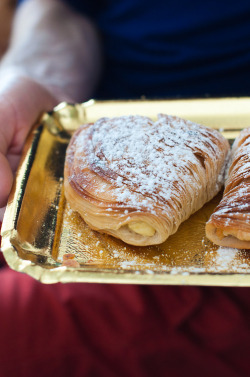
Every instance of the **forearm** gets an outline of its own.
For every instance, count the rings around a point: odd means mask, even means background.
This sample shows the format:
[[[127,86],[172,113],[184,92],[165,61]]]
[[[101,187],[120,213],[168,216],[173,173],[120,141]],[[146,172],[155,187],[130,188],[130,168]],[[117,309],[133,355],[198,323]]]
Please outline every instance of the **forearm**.
[[[17,12],[14,22],[12,36],[9,50],[3,58],[0,69],[0,75],[4,76],[8,70],[31,78],[40,83],[47,89],[60,101],[82,101],[88,99],[92,94],[95,86],[99,77],[101,65],[101,57],[99,39],[98,35],[93,25],[85,18],[76,14],[58,0],[29,0],[21,6]]]
[[[17,166],[25,139],[31,127],[43,112],[50,110],[61,101],[78,102],[84,101],[91,96],[98,79],[101,63],[101,57],[98,36],[91,23],[73,12],[57,0],[28,0],[17,12],[14,22],[10,46],[0,64],[0,207],[5,205],[13,180],[13,173]]]

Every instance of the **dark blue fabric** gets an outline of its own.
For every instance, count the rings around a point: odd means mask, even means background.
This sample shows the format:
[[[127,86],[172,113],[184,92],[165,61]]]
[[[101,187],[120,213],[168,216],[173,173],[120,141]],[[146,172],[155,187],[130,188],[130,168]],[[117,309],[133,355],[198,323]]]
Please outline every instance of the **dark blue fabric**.
[[[85,13],[95,20],[102,36],[105,54],[105,67],[102,80],[96,96],[102,98],[133,98],[142,96],[151,97],[182,97],[250,95],[250,0],[244,0],[233,1],[227,0],[212,0],[208,1],[192,0],[161,1],[141,0],[75,0],[71,1],[63,0],[76,9]]]

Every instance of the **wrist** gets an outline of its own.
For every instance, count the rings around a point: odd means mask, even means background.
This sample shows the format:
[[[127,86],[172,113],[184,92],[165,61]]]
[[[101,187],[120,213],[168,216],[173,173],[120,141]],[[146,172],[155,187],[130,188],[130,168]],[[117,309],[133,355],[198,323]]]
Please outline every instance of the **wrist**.
[[[33,90],[38,87],[44,91],[48,91],[48,106],[50,103],[49,99],[51,98],[51,102],[54,108],[58,103],[63,102],[75,102],[72,98],[63,91],[63,89],[55,85],[49,83],[44,80],[37,78],[32,77],[23,67],[17,66],[13,66],[5,67],[1,66],[0,73],[0,84],[1,82],[0,90],[0,94],[8,88],[12,86],[13,84],[22,83],[30,88],[29,90]]]

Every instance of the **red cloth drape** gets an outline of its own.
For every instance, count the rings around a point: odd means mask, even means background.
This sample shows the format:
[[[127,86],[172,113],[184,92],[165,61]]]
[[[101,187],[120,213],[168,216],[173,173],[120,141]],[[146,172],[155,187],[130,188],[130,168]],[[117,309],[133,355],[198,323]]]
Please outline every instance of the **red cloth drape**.
[[[201,377],[250,377],[249,345],[250,341],[250,288],[154,286],[113,285],[95,284],[65,284],[44,285],[24,274],[13,271],[4,266],[0,271],[0,377],[16,376],[21,377],[57,376],[130,377],[180,377],[184,376]]]

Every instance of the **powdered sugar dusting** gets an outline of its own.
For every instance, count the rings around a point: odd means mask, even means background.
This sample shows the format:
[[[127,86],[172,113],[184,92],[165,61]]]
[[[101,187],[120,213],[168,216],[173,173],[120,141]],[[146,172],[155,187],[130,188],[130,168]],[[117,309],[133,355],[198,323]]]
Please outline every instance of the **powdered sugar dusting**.
[[[250,269],[249,260],[249,254],[244,251],[235,248],[225,247],[220,247],[214,252],[206,252],[207,256],[211,256],[207,265],[207,272],[218,273],[249,273]]]
[[[228,269],[228,268],[232,263],[236,257],[239,250],[234,248],[232,248],[220,247],[217,251],[216,258],[215,256],[214,261],[217,266],[217,268],[224,269],[222,270]]]
[[[146,207],[153,212],[156,200],[161,204],[171,202],[175,210],[181,209],[182,205],[180,197],[185,194],[188,205],[187,211],[189,211],[198,196],[204,202],[210,199],[211,187],[216,187],[212,191],[217,192],[221,186],[223,178],[223,167],[221,163],[218,169],[218,158],[224,161],[225,148],[223,152],[220,144],[223,144],[222,136],[215,131],[182,119],[164,115],[160,115],[156,123],[146,117],[131,115],[109,119],[103,118],[99,120],[86,131],[79,135],[77,142],[77,148],[82,148],[85,144],[85,154],[82,158],[82,167],[88,164],[92,171],[102,176],[116,187],[115,193],[118,201],[124,202],[128,201],[135,207]],[[217,182],[211,181],[211,175],[218,176]],[[138,201],[138,194],[144,196],[143,200]],[[219,170],[214,174],[215,169]]]
[[[243,130],[235,140],[232,149],[232,154],[229,166],[228,165],[227,177],[224,194],[220,203],[211,217],[210,222],[215,221],[215,227],[224,227],[231,234],[231,228],[234,227],[234,234],[238,231],[242,231],[249,234],[250,232],[250,152],[250,128]]]

